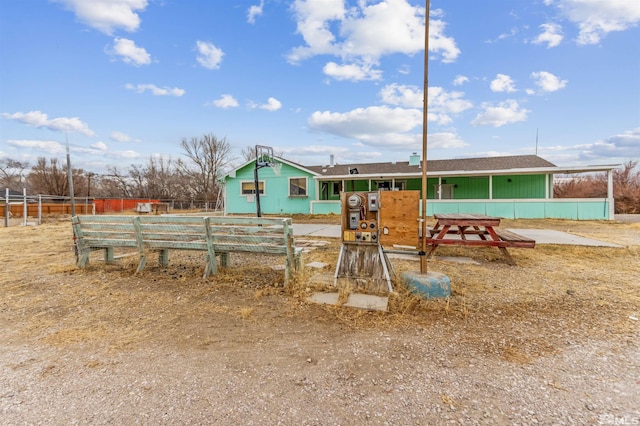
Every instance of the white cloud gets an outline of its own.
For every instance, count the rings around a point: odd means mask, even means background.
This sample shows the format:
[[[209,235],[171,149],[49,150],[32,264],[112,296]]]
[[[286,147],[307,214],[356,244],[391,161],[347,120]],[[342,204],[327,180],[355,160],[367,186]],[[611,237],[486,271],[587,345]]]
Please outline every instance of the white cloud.
[[[640,159],[640,127],[632,130],[598,141],[583,148],[583,155],[588,156],[609,158],[614,157],[630,159]]]
[[[99,141],[95,143],[90,145],[93,149],[100,151],[105,151],[108,149],[107,145],[103,142],[101,141]]]
[[[269,97],[266,104],[260,105],[259,108],[262,109],[269,111],[276,111],[282,108],[282,104],[280,101],[275,98],[271,97]]]
[[[297,23],[297,31],[304,39],[306,46],[296,47],[290,54],[288,59],[292,62],[297,62],[312,56],[322,54],[339,54],[339,49],[334,45],[335,37],[330,28],[330,21],[342,21],[345,17],[344,0],[295,0],[293,7],[294,12]]]
[[[198,63],[205,68],[210,69],[219,69],[224,53],[221,49],[217,48],[213,43],[206,42],[198,40],[196,43],[197,47],[198,54],[197,59]]]
[[[427,136],[427,145],[429,149],[447,149],[462,148],[468,146],[456,133],[450,132],[442,132],[438,133],[429,133]]]
[[[440,87],[430,87],[428,94],[428,120],[441,125],[449,124],[453,122],[452,115],[458,114],[473,107],[473,103],[463,98],[465,97],[463,92],[448,92],[444,89]]]
[[[123,142],[121,143],[132,142],[141,142],[138,140],[133,138],[127,134],[117,131],[112,131],[109,138],[117,142]]]
[[[403,75],[407,75],[410,74],[411,70],[410,66],[406,64],[402,64],[397,70],[397,72]]]
[[[304,146],[297,146],[290,148],[283,148],[282,150],[286,155],[286,153],[298,155],[303,156],[315,156],[323,154],[326,154],[327,160],[331,154],[337,155],[349,153],[350,149],[344,146],[322,145],[306,145]]]
[[[148,0],[52,0],[55,2],[62,4],[68,9],[72,11],[80,21],[108,35],[112,35],[116,29],[120,29],[130,32],[136,31],[140,25],[140,16],[135,12],[142,11],[147,7]]]
[[[451,37],[445,36],[446,23],[443,21],[430,19],[429,26],[429,52],[436,52],[442,55],[442,61],[445,63],[450,63],[455,61],[461,52],[457,46],[454,39]],[[424,39],[424,32],[421,38]]]
[[[561,43],[564,37],[562,33],[562,27],[558,24],[550,23],[540,25],[540,27],[543,31],[537,38],[533,40],[533,44],[541,44],[546,43],[548,48],[556,47]]]
[[[454,80],[453,83],[454,86],[459,86],[469,82],[469,78],[465,76],[461,75],[457,75]]]
[[[581,45],[597,44],[609,33],[615,31],[624,31],[636,26],[640,21],[640,2],[633,0],[558,0],[554,2],[549,1],[547,4],[551,4],[555,3],[565,17],[570,21],[578,25],[579,32],[576,42]]]
[[[108,157],[119,159],[125,159],[130,160],[140,158],[143,156],[141,154],[135,151],[131,150],[124,150],[122,151],[115,151],[110,153]]]
[[[174,96],[178,97],[182,96],[186,93],[185,90],[179,88],[159,87],[153,84],[140,84],[136,85],[130,84],[126,84],[125,87],[126,89],[134,91],[137,93],[143,93],[149,91],[156,96]]]
[[[232,95],[228,94],[224,94],[218,99],[217,99],[210,103],[207,103],[207,105],[212,105],[216,107],[225,109],[230,108],[238,107],[239,103],[238,102]]]
[[[379,91],[379,95],[382,101],[387,104],[413,108],[423,108],[423,102],[424,94],[422,90],[415,86],[407,85],[401,85],[394,83],[384,87]]]
[[[520,28],[514,27],[507,32],[499,34],[495,39],[489,39],[485,41],[485,43],[490,44],[491,44],[510,38],[514,37],[520,32]],[[520,19],[516,16],[514,16],[515,19]],[[512,15],[511,12],[510,15]]]
[[[530,77],[534,80],[534,84],[539,87],[542,92],[553,92],[559,90],[563,88],[567,85],[567,80],[562,80],[557,77],[551,73],[544,71],[538,72],[533,72]]]
[[[472,103],[464,98],[464,93],[460,92],[448,92],[444,89],[440,87],[430,87],[428,93],[428,120],[435,122],[441,125],[449,124],[453,122],[451,115],[460,113],[472,107]],[[390,84],[382,88],[379,94],[383,102],[392,105],[396,105],[405,107],[422,109],[424,95],[423,90],[414,86],[410,86],[394,84]]]
[[[344,113],[334,113],[327,111],[322,112],[316,111],[308,118],[308,124],[311,129],[336,135],[343,137],[356,139],[369,146],[404,145],[414,146],[421,141],[421,135],[408,133],[413,129],[422,124],[422,111],[418,109],[392,108],[385,106],[375,106],[366,108],[360,108]]]
[[[510,76],[502,74],[497,74],[496,78],[490,83],[490,89],[494,92],[504,92],[511,93],[516,91],[514,82]]]
[[[495,106],[486,102],[481,105],[482,110],[471,123],[473,126],[487,126],[500,127],[512,123],[523,121],[527,119],[528,110],[519,107],[518,103],[514,100],[507,100]]]
[[[255,23],[255,20],[257,16],[261,16],[263,12],[264,2],[264,0],[261,0],[259,4],[260,5],[254,5],[250,6],[250,7],[247,14],[247,22],[253,24]]]
[[[545,153],[545,158],[557,158],[567,163],[576,162],[591,164],[595,161],[608,160],[610,165],[612,159],[621,163],[626,161],[640,158],[640,127],[632,130],[590,143],[586,143],[570,145],[542,146],[539,149]]]
[[[340,65],[333,62],[329,62],[324,66],[323,71],[325,74],[337,80],[349,80],[353,81],[374,80],[380,80],[382,76],[382,71],[371,69],[372,64],[356,65],[358,64],[348,64]]]
[[[11,114],[7,113],[2,113],[2,116],[7,119],[18,121],[37,128],[46,128],[53,131],[64,132],[77,132],[89,136],[93,136],[94,132],[90,129],[87,124],[83,122],[77,117],[61,117],[52,119],[48,119],[48,115],[39,111],[30,111],[32,112],[23,113],[19,112]]]
[[[137,66],[143,65],[147,65],[151,63],[151,57],[144,48],[136,46],[134,41],[123,38],[115,38],[113,46],[107,52],[112,55],[118,55],[123,62]]]
[[[347,64],[357,63],[361,69],[377,64],[381,56],[399,53],[409,55],[413,55],[424,50],[425,9],[420,6],[413,6],[406,0],[383,0],[373,4],[362,0],[346,11],[343,0],[295,0],[293,8],[297,24],[297,31],[304,39],[305,45],[294,48],[287,57],[292,64],[317,55],[333,55],[341,58]],[[443,62],[454,62],[460,53],[454,40],[444,34],[446,25],[441,19],[430,19],[430,52],[437,54]],[[327,71],[335,71],[332,76],[342,77],[346,74],[351,75],[351,79],[358,76],[354,69],[340,68],[349,66],[332,64]],[[360,73],[362,79],[372,79],[369,73]]]
[[[66,151],[65,146],[59,142],[55,141],[47,140],[8,140],[7,143],[9,145],[21,149],[33,150],[37,150],[48,154],[54,156],[62,154]]]

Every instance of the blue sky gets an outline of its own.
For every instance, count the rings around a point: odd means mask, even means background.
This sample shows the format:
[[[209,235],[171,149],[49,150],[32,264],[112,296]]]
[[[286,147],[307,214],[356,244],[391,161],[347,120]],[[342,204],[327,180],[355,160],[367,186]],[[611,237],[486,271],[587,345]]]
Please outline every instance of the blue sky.
[[[150,156],[162,155],[165,159],[182,157],[179,141],[211,133],[228,141],[239,164],[243,147],[266,144],[289,160],[308,165],[328,164],[331,154],[337,163],[403,161],[422,149],[422,119],[425,1],[403,0],[1,0],[0,5],[0,157],[35,163],[37,157],[64,159],[67,139],[74,166],[101,173],[109,166],[126,167],[146,163]],[[452,1],[432,0],[430,13],[428,159],[536,154],[560,166],[616,164],[640,158],[640,2],[633,0],[464,0]]]

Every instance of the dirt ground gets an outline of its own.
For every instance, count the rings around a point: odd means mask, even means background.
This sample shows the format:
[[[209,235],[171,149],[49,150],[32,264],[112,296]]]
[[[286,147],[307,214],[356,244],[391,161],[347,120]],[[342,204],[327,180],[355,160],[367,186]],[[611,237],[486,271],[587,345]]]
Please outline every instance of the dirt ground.
[[[437,255],[471,257],[478,265],[434,259],[428,268],[450,276],[452,293],[448,299],[423,300],[408,293],[396,280],[387,313],[307,303],[306,298],[318,288],[311,284],[317,274],[333,274],[340,242],[330,239],[305,240],[304,263],[325,262],[324,270],[307,267],[295,283],[283,289],[283,271],[271,269],[283,259],[233,256],[231,267],[203,281],[204,254],[175,253],[166,269],[149,262],[144,272],[135,275],[136,256],[123,257],[114,265],[103,265],[97,252],[87,270],[75,268],[70,220],[66,217],[38,226],[0,228],[0,370],[0,424],[256,424],[265,425],[434,424],[639,424],[640,412],[640,222],[504,221],[504,227],[556,229],[625,246],[618,248],[539,245],[534,249],[511,249],[517,266],[508,266],[497,249],[440,247]],[[395,272],[420,269],[416,261],[393,260]]]

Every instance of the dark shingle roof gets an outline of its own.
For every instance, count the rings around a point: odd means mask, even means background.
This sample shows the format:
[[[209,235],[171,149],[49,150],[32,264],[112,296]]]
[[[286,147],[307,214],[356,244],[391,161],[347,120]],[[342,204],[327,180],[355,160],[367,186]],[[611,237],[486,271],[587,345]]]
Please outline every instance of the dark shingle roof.
[[[480,171],[499,170],[555,167],[553,163],[535,155],[521,155],[519,156],[509,156],[474,158],[442,160],[427,160],[427,171],[430,172]],[[408,161],[404,162],[337,164],[333,167],[325,166],[309,166],[305,168],[324,176],[339,176],[349,174],[350,169],[356,168],[359,174],[413,174],[420,173],[420,167],[411,164],[411,167]]]

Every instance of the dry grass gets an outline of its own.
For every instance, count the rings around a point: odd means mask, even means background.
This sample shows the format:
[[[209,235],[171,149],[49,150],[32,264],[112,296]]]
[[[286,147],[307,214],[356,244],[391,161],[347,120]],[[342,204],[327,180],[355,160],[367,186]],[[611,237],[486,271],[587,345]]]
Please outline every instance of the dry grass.
[[[273,270],[269,265],[282,262],[279,258],[232,255],[232,266],[206,281],[201,280],[205,256],[201,253],[171,253],[169,268],[155,267],[151,261],[144,272],[135,275],[136,257],[123,258],[115,265],[103,265],[97,252],[88,270],[75,269],[71,228],[67,220],[35,227],[2,228],[0,232],[2,242],[0,257],[4,269],[0,281],[3,300],[0,312],[0,324],[12,340],[35,339],[48,345],[102,347],[110,351],[122,351],[147,342],[173,346],[206,347],[212,344],[241,344],[274,333],[320,327],[340,333],[346,330],[409,330],[420,328],[467,344],[482,353],[516,363],[527,363],[539,356],[552,353],[575,339],[613,335],[630,339],[637,325],[629,316],[640,317],[640,225],[599,222],[543,221],[511,221],[504,226],[561,229],[605,240],[637,242],[624,248],[540,245],[534,249],[511,250],[518,266],[507,266],[498,250],[486,248],[441,247],[438,256],[467,256],[480,262],[475,266],[432,259],[428,268],[449,275],[452,286],[452,297],[442,300],[424,300],[408,292],[397,278],[394,282],[395,291],[390,297],[389,312],[384,313],[310,304],[305,299],[313,292],[327,288],[327,282],[314,284],[315,271],[307,269],[287,289],[283,287],[283,272]],[[317,261],[329,264],[322,273],[332,275],[337,261],[339,241],[327,239],[328,244],[304,254],[305,262]],[[419,268],[418,262],[392,260],[397,274]]]

